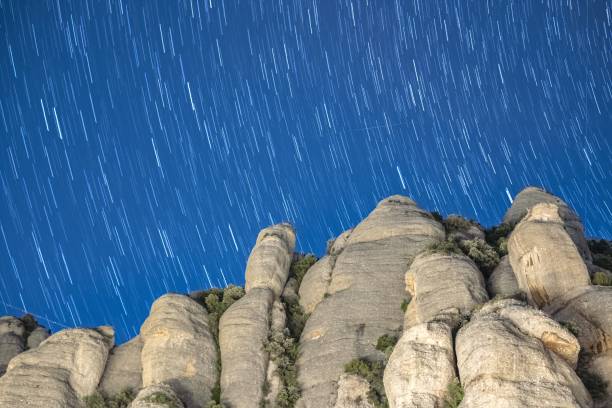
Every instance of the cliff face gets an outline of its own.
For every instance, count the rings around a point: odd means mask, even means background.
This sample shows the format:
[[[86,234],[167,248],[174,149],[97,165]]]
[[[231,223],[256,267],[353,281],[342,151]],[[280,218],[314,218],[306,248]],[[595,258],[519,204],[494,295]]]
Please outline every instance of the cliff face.
[[[0,407],[110,407],[258,408],[263,407],[341,408],[476,407],[612,407],[612,273],[603,268],[612,258],[612,246],[604,241],[587,242],[580,219],[564,201],[532,186],[520,192],[499,226],[486,230],[477,223],[456,215],[443,219],[422,209],[408,197],[394,196],[382,200],[364,220],[332,241],[322,259],[294,253],[296,236],[290,224],[275,225],[261,230],[247,263],[245,288],[210,289],[185,295],[167,294],[155,301],[138,337],[115,347],[113,328],[69,329],[50,335],[30,317],[0,317]]]

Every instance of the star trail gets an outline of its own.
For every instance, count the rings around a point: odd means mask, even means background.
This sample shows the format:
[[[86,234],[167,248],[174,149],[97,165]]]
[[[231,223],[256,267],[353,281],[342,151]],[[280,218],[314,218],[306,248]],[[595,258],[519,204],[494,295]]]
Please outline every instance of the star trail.
[[[526,185],[539,185],[564,198],[582,216],[588,236],[612,238],[612,2],[603,0],[497,1],[217,0],[0,0],[0,314],[33,313],[51,328],[113,324],[120,342],[136,334],[154,298],[168,291],[182,292],[243,281],[244,264],[260,228],[286,220],[296,225],[299,250],[322,254],[327,240],[360,221],[380,199],[392,194],[409,195],[425,209],[462,214],[488,225],[498,224],[512,197]]]

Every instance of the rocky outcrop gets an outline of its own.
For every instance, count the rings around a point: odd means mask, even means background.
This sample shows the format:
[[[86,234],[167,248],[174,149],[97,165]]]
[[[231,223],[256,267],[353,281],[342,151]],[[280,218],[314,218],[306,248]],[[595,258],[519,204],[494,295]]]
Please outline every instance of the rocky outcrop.
[[[5,373],[7,367],[11,359],[25,350],[25,344],[24,339],[25,329],[22,321],[11,316],[0,317],[0,376]]]
[[[94,393],[103,373],[109,351],[114,343],[114,330],[109,327],[101,327],[97,329],[72,329],[61,331],[50,337],[37,348],[21,353],[10,361],[6,374],[0,378],[0,407],[31,408],[81,408],[80,398]]]
[[[571,364],[577,360],[579,347],[575,338],[563,327],[537,310],[528,307],[518,301],[511,299],[489,303],[473,315],[469,323],[460,329],[457,335],[455,347],[460,378],[466,392],[461,407],[497,407],[542,406],[592,407],[591,397],[574,371]]]
[[[370,385],[365,379],[359,376],[350,374],[342,374],[339,379],[338,382],[337,398],[333,407],[336,408],[375,408],[373,404],[368,401],[368,394],[370,390]]]
[[[448,386],[456,376],[452,329],[448,322],[442,321],[434,321],[416,325],[405,331],[393,350],[384,372],[384,384],[390,408],[443,407],[447,398]]]
[[[374,211],[351,232],[335,260],[326,297],[319,302],[312,313],[301,336],[298,363],[298,376],[302,391],[302,397],[297,406],[316,408],[334,406],[337,398],[337,385],[345,364],[355,358],[381,355],[374,347],[380,335],[401,331],[403,316],[400,306],[406,295],[403,289],[404,275],[411,258],[431,243],[444,239],[444,227],[426,212],[418,208],[414,201],[400,196],[392,196],[380,202]]]
[[[507,255],[502,257],[499,264],[492,272],[487,281],[487,290],[491,298],[498,296],[499,297],[509,297],[518,294],[520,291],[517,280]]]
[[[530,303],[539,307],[550,304],[554,299],[577,287],[590,285],[590,279],[586,266],[575,245],[566,231],[557,204],[535,204],[515,228],[508,241],[509,260],[521,291],[525,292]]]
[[[534,187],[527,187],[518,194],[514,199],[512,205],[508,210],[503,218],[503,222],[512,225],[518,224],[525,216],[531,208],[538,204],[546,203],[556,205],[559,209],[558,211],[564,227],[578,249],[585,262],[590,263],[592,259],[591,255],[584,233],[584,228],[581,221],[574,211],[562,200],[540,188]]]
[[[425,252],[415,258],[406,274],[406,290],[413,297],[405,313],[404,330],[418,324],[430,321],[443,311],[454,311],[458,317],[467,314],[477,305],[486,302],[488,298],[482,275],[472,260],[463,255]]]
[[[139,391],[132,403],[130,404],[130,408],[185,408],[185,406],[181,400],[174,391],[173,387],[163,384],[154,384],[146,387]]]
[[[216,345],[208,327],[208,316],[206,310],[189,297],[176,294],[166,294],[153,303],[149,316],[141,327],[140,336],[143,343],[141,356],[142,366],[142,383],[145,387],[158,384],[165,384],[172,387],[187,408],[199,408],[204,403],[208,402],[217,379],[217,356]]]
[[[134,390],[140,389],[142,385],[142,370],[141,355],[143,343],[139,335],[128,342],[115,347],[111,350],[99,388],[105,395],[115,395],[127,389]]]
[[[246,295],[232,305],[222,316],[220,322],[219,339],[222,367],[220,383],[221,387],[222,402],[234,408],[258,407],[265,396],[264,391],[268,378],[273,381],[273,370],[268,370],[270,358],[263,346],[271,332],[274,310],[273,305],[282,293],[289,274],[289,269],[295,244],[295,237],[292,227],[287,224],[280,224],[261,230],[247,263],[246,278]]]

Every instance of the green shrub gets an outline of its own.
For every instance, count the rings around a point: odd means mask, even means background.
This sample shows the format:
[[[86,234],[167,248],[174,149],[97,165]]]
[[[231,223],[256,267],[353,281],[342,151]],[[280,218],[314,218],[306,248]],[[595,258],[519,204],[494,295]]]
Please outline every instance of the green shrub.
[[[119,393],[114,396],[108,397],[98,391],[91,395],[84,398],[84,401],[86,408],[127,408],[135,397],[134,392],[130,389],[125,389]]]
[[[275,362],[277,366],[276,372],[281,380],[282,386],[275,400],[276,407],[283,408],[290,408],[295,406],[296,401],[300,398],[301,394],[297,378],[297,373],[296,362],[298,355],[298,346],[296,340],[292,338],[288,330],[281,332],[277,331],[270,334],[267,340],[264,344],[264,350],[268,352],[271,360]]]
[[[465,231],[469,229],[473,226],[478,226],[479,224],[473,220],[469,220],[461,216],[456,215],[452,215],[443,221],[445,228],[448,233],[458,231]]]
[[[456,377],[452,382],[448,384],[447,389],[448,394],[445,405],[445,408],[457,408],[460,404],[463,399],[464,395],[464,390],[461,384]]]
[[[612,286],[612,278],[608,274],[604,272],[599,271],[594,274],[592,278],[592,282],[594,285],[605,286]]]
[[[156,392],[145,398],[146,402],[158,404],[162,404],[169,408],[178,408],[177,405],[174,400],[166,394],[162,392]]]
[[[376,346],[376,349],[383,352],[385,355],[386,359],[388,359],[392,351],[398,340],[398,336],[386,334],[378,338]]]
[[[507,238],[515,227],[506,223],[502,223],[502,224],[485,229],[485,239],[487,243],[492,246],[496,246],[500,238]]]
[[[576,372],[580,379],[595,401],[604,401],[607,395],[607,382],[597,374],[588,370],[588,364],[591,358],[590,354],[581,351],[579,357]]]
[[[294,277],[297,282],[296,292],[298,290],[303,278],[310,267],[315,263],[316,263],[317,259],[313,254],[298,254],[294,255],[294,259],[291,264],[289,273],[289,277]]]
[[[439,241],[432,244],[428,246],[425,250],[426,252],[431,253],[452,254],[462,254],[462,251],[454,241],[444,240],[446,241]]]
[[[588,245],[591,251],[593,258],[593,263],[598,266],[607,270],[612,271],[612,241],[603,240],[602,238],[598,240],[589,240]]]
[[[216,402],[217,401],[212,400],[211,402],[210,400],[206,406],[206,408],[226,408],[224,404]]]
[[[432,218],[441,223],[444,224],[444,220],[442,215],[438,212],[437,211],[433,211],[429,214],[431,214]]]
[[[405,313],[410,302],[411,301],[407,299],[403,299],[400,308],[401,306],[401,310]]]
[[[284,303],[287,315],[287,326],[289,329],[291,335],[294,339],[299,340],[301,334],[310,315],[305,313],[303,309],[299,303],[297,299],[286,299]]]
[[[465,254],[472,259],[483,273],[487,276],[491,273],[494,268],[499,264],[500,260],[499,254],[488,244],[484,240],[476,238],[472,240],[465,240],[460,242],[459,245]]]
[[[354,359],[345,365],[345,373],[356,375],[362,377],[369,383],[370,387],[368,394],[368,401],[376,408],[388,408],[388,403],[384,389],[383,378],[384,370],[385,366],[384,362],[378,361],[370,361],[366,359]]]

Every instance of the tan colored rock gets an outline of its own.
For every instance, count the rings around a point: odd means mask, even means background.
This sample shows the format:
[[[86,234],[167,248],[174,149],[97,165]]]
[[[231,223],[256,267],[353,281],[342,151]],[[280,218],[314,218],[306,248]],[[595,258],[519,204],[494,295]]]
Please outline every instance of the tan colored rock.
[[[566,230],[578,249],[580,254],[586,262],[591,262],[592,258],[584,233],[584,228],[579,218],[575,213],[564,201],[540,188],[534,187],[527,187],[518,194],[514,199],[512,205],[508,210],[503,218],[503,222],[512,225],[518,224],[531,208],[538,204],[545,203],[558,205],[559,209],[559,214],[564,226]]]
[[[468,220],[464,217],[459,215],[451,214],[446,218],[445,223],[447,227],[447,239],[454,241],[471,240],[477,239],[484,240],[485,236],[483,229],[475,222]]]
[[[0,407],[23,408],[81,408],[80,398],[94,393],[103,373],[109,351],[114,341],[114,330],[109,327],[101,327],[97,329],[71,329],[61,331],[50,337],[37,348],[24,352],[12,359],[4,376],[0,378]]]
[[[328,247],[326,253],[331,256],[336,256],[340,254],[346,245],[351,234],[354,228],[350,228],[339,235],[339,236],[332,240],[328,241]]]
[[[456,377],[452,330],[449,324],[437,321],[419,324],[406,330],[396,345],[387,363],[384,373],[384,385],[390,408],[405,408],[444,407],[448,392],[448,386]]]
[[[370,387],[367,381],[363,378],[359,376],[350,374],[342,374],[339,379],[338,384],[337,398],[333,408],[375,408],[368,399],[368,394]]]
[[[581,346],[590,353],[596,354],[605,352],[612,349],[612,287],[596,286],[578,287],[557,300],[543,310],[548,313],[556,320],[572,327]]]
[[[198,408],[209,401],[217,376],[217,352],[214,339],[209,330],[207,311],[194,300],[186,296],[175,294],[166,294],[153,303],[149,316],[141,327],[140,335],[143,345],[141,354],[142,370],[142,382],[144,387],[159,384],[165,384],[171,386],[187,408]]]
[[[515,275],[507,255],[502,257],[499,264],[492,272],[487,281],[487,290],[491,298],[496,296],[503,297],[507,297],[518,294],[520,291]]]
[[[440,312],[450,309],[456,309],[459,315],[469,313],[474,307],[487,301],[488,297],[484,284],[484,280],[480,271],[471,259],[463,255],[425,252],[415,258],[406,274],[406,290],[412,297],[404,318],[404,330],[418,324],[430,321],[436,317]]]
[[[113,348],[110,353],[102,379],[99,386],[100,391],[111,396],[115,395],[127,389],[135,391],[141,388],[142,384],[142,372],[141,355],[143,343],[139,336],[137,336],[128,342]]]
[[[245,289],[248,293],[251,289],[258,288],[268,288],[272,290],[277,298],[280,296],[287,280],[293,252],[295,245],[295,233],[290,224],[277,224],[262,230],[259,234],[255,245],[248,259],[245,276]]]
[[[155,385],[150,385],[140,390],[135,398],[129,406],[131,408],[166,408],[170,407],[175,408],[184,408],[185,406],[181,400],[170,386],[163,384],[153,384]]]
[[[268,337],[271,320],[271,311],[275,296],[271,289],[263,288],[253,288],[243,297],[232,305],[221,317],[219,341],[221,354],[222,368],[220,383],[222,402],[233,408],[258,408],[263,396],[263,389],[267,376],[269,356],[263,347]]]
[[[312,313],[315,308],[324,298],[327,292],[331,279],[332,266],[336,262],[333,256],[326,255],[320,259],[313,265],[308,270],[303,279],[299,289],[299,302],[305,313]]]
[[[508,243],[509,259],[520,289],[525,292],[530,303],[542,307],[549,304],[556,298],[562,296],[573,288],[590,285],[590,279],[586,266],[577,249],[564,227],[557,205],[544,203],[533,206],[511,234]]]
[[[0,376],[4,374],[8,365],[10,360],[25,350],[25,344],[24,339],[25,329],[22,321],[17,318],[10,316],[0,317]]]
[[[552,336],[567,345],[571,344],[571,335],[566,329],[550,320],[545,323],[546,316],[511,299],[489,303],[473,315],[470,322],[460,329],[456,338],[455,349],[460,378],[465,394],[461,406],[466,408],[485,407],[592,407],[592,399],[571,366],[565,359],[570,355],[568,351],[572,347],[561,347],[555,342],[545,342],[541,340]],[[533,319],[535,323],[522,321],[523,318]]]
[[[404,274],[413,256],[432,243],[444,239],[445,233],[442,225],[433,219],[430,214],[418,208],[414,202],[406,197],[392,196],[382,201],[370,215],[353,229],[336,259],[326,297],[317,305],[306,324],[300,340],[300,354],[298,358],[298,377],[302,391],[301,407],[316,408],[333,407],[337,399],[337,383],[344,370],[344,365],[355,358],[368,357],[381,357],[381,353],[374,348],[379,336],[401,331],[403,314],[400,306],[406,295],[403,286]]]

